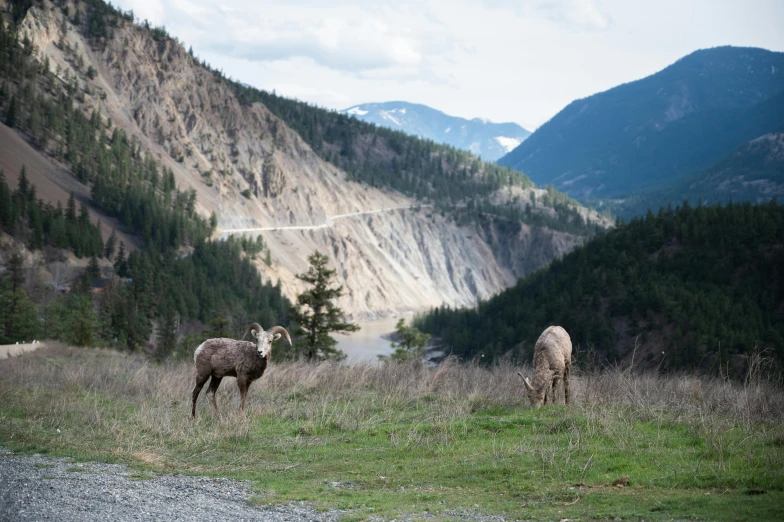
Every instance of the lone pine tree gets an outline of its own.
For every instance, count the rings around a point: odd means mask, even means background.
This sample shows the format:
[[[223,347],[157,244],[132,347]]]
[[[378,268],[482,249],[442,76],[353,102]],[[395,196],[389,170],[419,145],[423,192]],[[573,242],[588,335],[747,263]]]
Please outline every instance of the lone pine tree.
[[[343,322],[343,311],[332,302],[343,294],[343,286],[331,287],[337,270],[327,268],[328,260],[327,256],[316,251],[307,258],[311,266],[307,272],[295,276],[313,287],[297,296],[297,306],[292,309],[292,318],[299,326],[294,335],[300,339],[296,346],[300,346],[300,352],[310,360],[317,359],[331,359],[340,360],[345,358],[346,354],[336,348],[337,341],[328,334],[333,332],[342,333],[353,332],[360,329],[357,324]]]

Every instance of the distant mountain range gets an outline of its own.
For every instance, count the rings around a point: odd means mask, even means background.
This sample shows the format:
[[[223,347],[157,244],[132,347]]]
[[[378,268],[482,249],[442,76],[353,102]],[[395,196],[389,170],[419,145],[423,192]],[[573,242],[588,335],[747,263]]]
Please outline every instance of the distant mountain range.
[[[699,196],[699,187],[715,196],[718,188],[713,182],[738,177],[731,171],[743,166],[730,157],[751,141],[764,135],[784,131],[784,53],[752,48],[720,47],[694,52],[656,74],[571,103],[514,150],[499,160],[500,164],[523,171],[538,185],[552,184],[557,188],[583,200],[598,199],[605,200],[640,194],[653,189],[678,197],[673,190],[688,181],[693,195]],[[765,194],[746,183],[744,196],[756,201]],[[759,182],[756,186],[770,188],[776,184]],[[757,150],[778,140],[761,143]],[[702,182],[697,179],[702,173],[707,176]]]
[[[515,123],[494,123],[481,118],[467,119],[448,115],[428,106],[400,101],[362,104],[351,107],[340,112],[377,125],[469,151],[487,161],[494,161],[511,151],[527,138],[532,133]]]

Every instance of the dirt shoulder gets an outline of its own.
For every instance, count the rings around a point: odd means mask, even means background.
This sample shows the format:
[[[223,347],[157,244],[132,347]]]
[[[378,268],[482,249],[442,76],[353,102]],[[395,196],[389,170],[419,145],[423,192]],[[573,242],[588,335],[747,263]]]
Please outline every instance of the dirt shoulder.
[[[98,520],[129,521],[161,520],[176,521],[211,520],[261,520],[273,522],[303,521],[336,521],[342,513],[338,511],[320,512],[303,503],[293,503],[283,506],[254,506],[249,501],[253,493],[248,483],[226,479],[177,475],[171,476],[135,472],[122,465],[87,463],[76,463],[70,458],[47,458],[39,455],[21,456],[0,448],[0,476],[4,485],[0,490],[0,520],[12,522],[24,520],[74,522]]]

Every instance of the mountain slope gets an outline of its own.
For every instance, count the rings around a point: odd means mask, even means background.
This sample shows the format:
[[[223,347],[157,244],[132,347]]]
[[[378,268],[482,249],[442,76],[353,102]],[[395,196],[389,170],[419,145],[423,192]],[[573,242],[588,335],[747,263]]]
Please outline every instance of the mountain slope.
[[[753,48],[722,47],[694,52],[656,74],[571,103],[498,163],[525,171],[538,184],[549,184],[580,198],[609,198],[675,182],[708,167],[751,139],[779,130],[783,121],[768,114],[766,101],[784,91],[784,54]]]
[[[58,203],[65,207],[70,194],[74,194],[76,202],[89,202],[89,189],[65,169],[37,151],[4,124],[0,124],[0,168],[9,184],[16,186],[22,167],[24,167],[30,182],[38,188],[37,196],[47,203],[54,205]],[[103,240],[108,239],[115,228],[118,239],[124,242],[126,249],[135,250],[136,240],[133,236],[122,232],[118,221],[99,209],[90,208],[91,221],[100,223]]]
[[[587,359],[592,348],[611,362],[632,359],[638,367],[682,369],[744,370],[745,358],[756,350],[771,349],[765,354],[784,366],[784,206],[773,204],[755,206],[748,203],[723,207],[683,207],[638,218],[596,238],[473,310],[439,309],[418,320],[420,328],[441,338],[444,351],[469,358],[481,353],[489,360],[507,354],[530,362],[535,341],[547,326],[558,323],[569,331],[580,364],[591,364]]]
[[[159,169],[170,172],[181,194],[194,194],[195,211],[206,217],[214,212],[219,234],[262,234],[272,263],[256,262],[266,280],[279,281],[285,294],[293,297],[303,289],[295,274],[306,271],[308,254],[317,249],[328,254],[338,267],[338,281],[348,291],[338,304],[354,317],[422,310],[440,304],[467,305],[486,298],[513,283],[516,278],[581,243],[600,221],[596,215],[557,194],[536,189],[527,178],[507,169],[481,162],[467,154],[389,131],[339,115],[238,86],[200,63],[161,29],[136,26],[101,2],[69,3],[68,16],[58,4],[43,2],[30,8],[20,24],[55,85],[66,85],[76,106],[106,129],[104,139],[109,147],[126,144],[140,162],[154,157]],[[63,137],[57,133],[39,146],[42,154],[57,156]],[[23,132],[30,132],[28,114],[19,121]],[[308,127],[296,118],[298,114],[318,124]],[[90,168],[92,174],[98,182],[102,170]],[[520,216],[510,226],[507,215]],[[337,221],[331,217],[352,214]]]
[[[765,203],[776,197],[779,202],[784,201],[784,133],[778,132],[763,135],[743,145],[730,155],[709,168],[685,180],[665,189],[651,190],[606,204],[607,208],[616,216],[626,219],[642,214],[648,209],[655,209],[668,205],[672,207],[682,204],[685,199],[695,206],[700,202],[706,204],[748,201],[755,203]]]
[[[470,120],[449,115],[424,105],[400,101],[380,103],[369,103],[354,106],[339,112],[367,122],[446,145],[471,152],[487,161],[494,161],[511,151],[532,133],[515,123],[495,123],[477,118]]]
[[[778,132],[764,135],[749,142],[732,154],[689,182],[684,194],[692,199],[702,197],[706,203],[749,200],[760,204],[774,198],[784,198],[784,133]]]

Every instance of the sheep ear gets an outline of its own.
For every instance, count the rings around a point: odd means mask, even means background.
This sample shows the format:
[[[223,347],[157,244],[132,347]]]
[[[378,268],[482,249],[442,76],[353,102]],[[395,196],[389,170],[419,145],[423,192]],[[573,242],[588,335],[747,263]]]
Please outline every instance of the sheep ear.
[[[281,336],[281,334],[280,333],[276,333],[273,338],[273,342],[274,341],[278,340]]]

